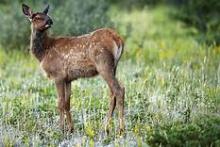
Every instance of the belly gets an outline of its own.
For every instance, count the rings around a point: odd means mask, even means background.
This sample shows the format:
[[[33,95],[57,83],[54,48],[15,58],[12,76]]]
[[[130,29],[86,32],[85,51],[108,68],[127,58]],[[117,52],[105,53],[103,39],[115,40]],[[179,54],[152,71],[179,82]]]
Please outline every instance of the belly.
[[[80,78],[88,77],[92,77],[98,74],[98,73],[95,66],[92,61],[88,58],[84,52],[74,52],[74,55],[71,51],[69,54],[61,55],[63,56],[58,56],[53,58],[49,58],[49,57],[42,61],[42,66],[48,77],[52,79],[63,78],[63,79],[74,80]]]
[[[81,62],[76,63],[78,64],[71,64],[67,69],[67,75],[69,80],[72,80],[80,78],[92,77],[97,75],[98,73],[95,66],[91,64],[85,64],[85,62],[81,61]]]

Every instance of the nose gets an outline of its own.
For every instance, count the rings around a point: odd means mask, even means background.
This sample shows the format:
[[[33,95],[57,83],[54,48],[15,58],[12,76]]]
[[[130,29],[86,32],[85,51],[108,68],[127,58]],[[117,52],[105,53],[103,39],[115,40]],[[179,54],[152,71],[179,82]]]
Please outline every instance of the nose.
[[[52,25],[53,23],[52,19],[49,19],[47,22],[48,25]]]

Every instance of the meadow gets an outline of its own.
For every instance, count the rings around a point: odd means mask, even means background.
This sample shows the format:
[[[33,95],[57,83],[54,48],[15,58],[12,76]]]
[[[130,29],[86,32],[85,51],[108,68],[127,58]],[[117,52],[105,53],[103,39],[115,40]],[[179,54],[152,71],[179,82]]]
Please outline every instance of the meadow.
[[[14,50],[10,52],[1,47],[0,52],[0,146],[216,146],[220,146],[220,67],[219,63],[220,59],[220,46],[213,44],[208,44],[198,41],[196,37],[199,33],[197,29],[193,27],[186,26],[183,22],[172,17],[178,10],[172,7],[166,7],[162,5],[152,8],[146,6],[142,9],[132,9],[128,11],[113,5],[108,14],[114,23],[117,31],[124,37],[126,46],[121,60],[118,67],[117,76],[126,89],[125,104],[126,131],[122,137],[117,134],[118,122],[117,112],[114,115],[111,127],[110,134],[106,135],[103,130],[103,124],[108,109],[109,91],[105,82],[99,77],[88,79],[82,79],[72,82],[71,109],[71,113],[74,119],[75,132],[71,134],[63,132],[59,129],[56,92],[52,81],[48,80],[43,74],[37,61],[26,51],[20,51]]]

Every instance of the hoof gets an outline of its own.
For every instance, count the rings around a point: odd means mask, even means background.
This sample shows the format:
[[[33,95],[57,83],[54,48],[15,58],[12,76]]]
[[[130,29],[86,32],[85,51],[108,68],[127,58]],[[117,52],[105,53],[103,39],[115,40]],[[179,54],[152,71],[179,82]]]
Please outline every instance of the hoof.
[[[118,133],[119,136],[124,136],[125,134],[125,129],[123,128],[119,128]]]
[[[105,127],[105,131],[106,135],[109,135],[110,132],[109,127]]]
[[[74,132],[74,128],[72,127],[68,129],[69,134],[70,133],[73,133]]]

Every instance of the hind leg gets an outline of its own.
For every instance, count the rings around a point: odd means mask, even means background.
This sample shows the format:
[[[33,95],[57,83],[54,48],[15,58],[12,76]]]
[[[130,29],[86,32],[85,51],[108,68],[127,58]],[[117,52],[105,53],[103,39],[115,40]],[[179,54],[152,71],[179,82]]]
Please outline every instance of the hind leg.
[[[102,72],[104,73],[100,73],[105,80],[108,84],[109,87],[112,92],[111,100],[108,114],[107,115],[107,125],[110,122],[112,115],[114,111],[116,104],[119,112],[119,130],[121,134],[123,132],[125,127],[124,122],[124,88],[123,88],[119,85],[118,80],[114,77],[110,76],[112,75],[106,72]]]
[[[116,77],[115,76],[115,69],[114,59],[112,55],[112,54],[105,50],[104,50],[97,56],[96,57],[96,64],[97,70],[99,73],[107,83],[112,95],[111,97],[109,109],[107,116],[108,123],[110,121],[116,105],[117,105],[119,112],[119,125],[120,133],[123,132],[125,127],[124,122],[124,88],[121,87]]]
[[[125,91],[124,87],[121,87],[119,97],[117,100],[117,106],[119,110],[119,130],[120,128],[119,133],[122,134],[123,133],[125,128],[124,117],[124,97]]]
[[[116,98],[112,93],[110,97],[109,109],[107,115],[107,121],[105,125],[105,131],[109,132],[109,127],[113,113],[116,106]]]

